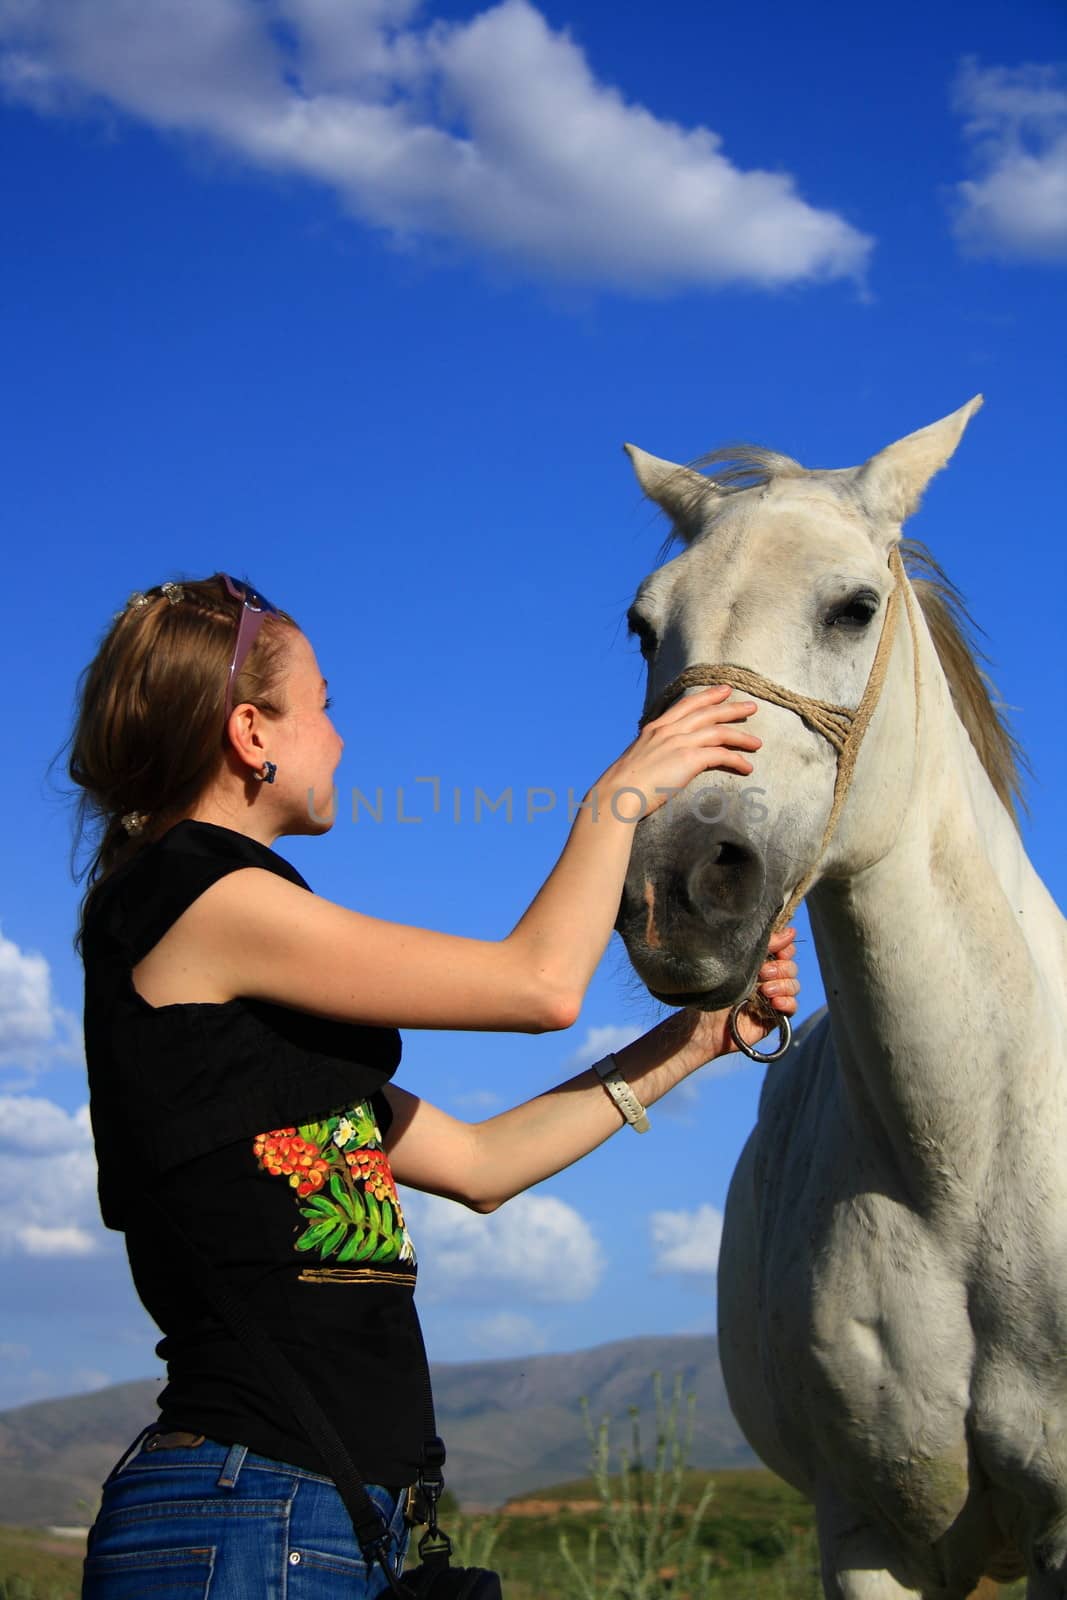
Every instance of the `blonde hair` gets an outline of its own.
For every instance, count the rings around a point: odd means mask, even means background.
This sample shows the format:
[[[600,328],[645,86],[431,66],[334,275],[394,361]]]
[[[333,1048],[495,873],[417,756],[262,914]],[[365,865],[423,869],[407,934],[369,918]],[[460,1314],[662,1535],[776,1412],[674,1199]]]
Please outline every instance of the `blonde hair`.
[[[190,810],[220,768],[226,747],[224,712],[227,675],[243,607],[229,592],[219,573],[205,579],[162,584],[130,596],[125,609],[115,614],[94,658],[79,676],[67,771],[77,790],[71,869],[75,880],[87,879],[73,948],[81,955],[86,916],[94,893],[108,876]],[[268,613],[234,684],[234,705],[247,701],[268,714],[281,715],[289,630],[299,626],[287,612]],[[89,866],[78,871],[75,860],[87,832],[95,834]],[[133,812],[133,833],[122,823]]]

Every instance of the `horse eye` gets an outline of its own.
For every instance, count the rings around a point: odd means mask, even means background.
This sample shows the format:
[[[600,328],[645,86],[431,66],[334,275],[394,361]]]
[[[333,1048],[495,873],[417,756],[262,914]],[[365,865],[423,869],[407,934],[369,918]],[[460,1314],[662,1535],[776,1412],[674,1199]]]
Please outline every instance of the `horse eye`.
[[[640,652],[647,661],[657,648],[654,632],[645,619],[638,614],[630,613],[627,618],[629,634],[638,637]]]
[[[866,627],[879,609],[879,597],[876,592],[870,589],[861,589],[846,600],[834,606],[829,613],[826,619],[827,626],[856,629]]]

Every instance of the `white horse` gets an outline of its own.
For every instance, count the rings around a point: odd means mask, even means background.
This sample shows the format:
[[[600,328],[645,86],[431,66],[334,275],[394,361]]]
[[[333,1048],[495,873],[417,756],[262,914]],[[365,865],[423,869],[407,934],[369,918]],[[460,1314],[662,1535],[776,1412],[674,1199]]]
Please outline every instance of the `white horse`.
[[[683,551],[644,579],[628,618],[649,664],[645,717],[699,681],[731,681],[748,668],[762,742],[752,780],[708,772],[639,825],[617,927],[648,990],[668,1003],[717,1008],[750,992],[772,927],[804,886],[829,1009],[767,1073],[758,1120],[730,1185],[719,1274],[720,1353],[730,1401],[747,1438],[766,1463],[815,1502],[825,1593],[836,1600],[963,1600],[982,1579],[1029,1578],[1029,1600],[1067,1597],[1067,1102],[1064,920],[1025,855],[1014,820],[1015,746],[994,708],[954,612],[953,591],[921,548],[901,539],[900,526],[956,447],[981,396],[950,416],[899,441],[856,469],[806,471],[788,458],[746,447],[703,459],[724,466],[714,478],[628,447],[642,488],[670,517]]]

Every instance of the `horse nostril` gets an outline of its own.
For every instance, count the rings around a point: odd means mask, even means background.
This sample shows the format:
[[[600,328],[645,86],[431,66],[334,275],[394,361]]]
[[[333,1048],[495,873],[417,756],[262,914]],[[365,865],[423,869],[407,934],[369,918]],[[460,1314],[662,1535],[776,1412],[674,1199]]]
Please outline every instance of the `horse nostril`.
[[[747,858],[748,853],[742,846],[727,840],[720,840],[715,846],[711,858],[711,864],[720,868],[741,866]]]
[[[721,837],[704,843],[700,858],[686,876],[681,887],[686,909],[702,918],[715,911],[734,915],[746,910],[759,894],[762,885],[763,871],[759,858],[751,848],[733,838]]]

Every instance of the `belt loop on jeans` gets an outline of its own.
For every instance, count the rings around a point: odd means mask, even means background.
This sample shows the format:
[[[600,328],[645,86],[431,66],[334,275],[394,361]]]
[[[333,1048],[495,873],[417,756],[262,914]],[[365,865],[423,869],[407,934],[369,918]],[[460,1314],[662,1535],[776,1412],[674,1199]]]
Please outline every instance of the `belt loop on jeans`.
[[[231,1488],[235,1486],[248,1452],[248,1447],[240,1444],[234,1444],[230,1448],[217,1481],[217,1487]]]

